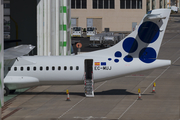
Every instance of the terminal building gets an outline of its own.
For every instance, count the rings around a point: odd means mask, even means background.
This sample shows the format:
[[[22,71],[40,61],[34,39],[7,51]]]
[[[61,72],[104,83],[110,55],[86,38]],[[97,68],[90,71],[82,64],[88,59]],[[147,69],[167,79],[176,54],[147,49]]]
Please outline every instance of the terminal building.
[[[85,28],[88,26],[93,26],[97,28],[97,32],[100,33],[105,30],[103,29],[108,27],[110,31],[115,31],[119,32],[126,31],[132,31],[140,22],[142,18],[149,10],[161,8],[168,8],[168,6],[172,3],[178,7],[179,7],[179,0],[71,0],[71,26],[76,26],[80,27]]]

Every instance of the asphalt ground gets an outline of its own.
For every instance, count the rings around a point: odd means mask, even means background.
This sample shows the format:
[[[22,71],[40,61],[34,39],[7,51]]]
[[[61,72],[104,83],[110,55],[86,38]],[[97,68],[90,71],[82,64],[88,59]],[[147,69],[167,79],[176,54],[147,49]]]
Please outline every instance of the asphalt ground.
[[[40,86],[31,88],[25,92],[23,92],[15,97],[7,101],[2,109],[2,119],[9,120],[56,120],[60,119],[65,120],[119,120],[164,120],[180,120],[180,36],[179,32],[180,28],[180,17],[172,17],[169,22],[167,28],[161,47],[158,58],[161,59],[168,59],[172,61],[172,66],[163,67],[146,71],[134,73],[129,75],[111,80],[98,83],[95,84],[95,98],[86,98],[84,95],[84,85],[74,85],[52,86]],[[100,48],[92,48],[88,47],[88,38],[80,38],[83,46],[82,51],[84,50],[86,52]],[[66,101],[66,90],[68,89],[70,93],[70,101]],[[142,93],[141,100],[137,100],[138,96],[138,90],[140,88]],[[152,88],[154,81],[156,84],[156,93],[152,93]],[[79,38],[72,38],[75,39],[79,39]]]

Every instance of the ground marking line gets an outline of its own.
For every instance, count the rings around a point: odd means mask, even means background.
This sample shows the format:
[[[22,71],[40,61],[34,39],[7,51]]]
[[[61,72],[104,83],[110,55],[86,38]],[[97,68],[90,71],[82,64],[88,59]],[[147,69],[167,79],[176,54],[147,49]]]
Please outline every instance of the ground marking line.
[[[118,120],[130,109],[137,101],[137,99],[124,111],[124,112],[118,119]]]
[[[82,119],[86,120],[95,119],[106,119],[106,117],[96,117],[90,116],[88,117],[73,117],[76,119]]]
[[[77,105],[85,99],[85,96],[84,98],[79,101],[79,102],[74,105],[68,110],[65,112],[60,116],[57,118],[59,119],[71,110]]]
[[[167,41],[160,46],[166,45],[165,44],[173,39],[180,34],[178,33],[177,35]]]
[[[104,82],[95,89],[96,90],[106,83],[108,81],[106,81]]]
[[[169,66],[156,78],[155,79],[143,92],[142,94],[144,94],[149,87],[160,77],[171,67]],[[125,113],[137,102],[137,98],[125,111],[123,114],[122,112],[122,114],[118,119],[122,118]],[[178,59],[179,61],[180,57],[178,57],[173,63],[174,64]]]
[[[60,116],[57,118],[60,119],[62,117],[76,106],[83,101],[86,97],[83,98],[78,102],[74,105],[68,110],[65,112]],[[106,81],[104,82],[95,89],[96,90],[106,83],[108,81]]]

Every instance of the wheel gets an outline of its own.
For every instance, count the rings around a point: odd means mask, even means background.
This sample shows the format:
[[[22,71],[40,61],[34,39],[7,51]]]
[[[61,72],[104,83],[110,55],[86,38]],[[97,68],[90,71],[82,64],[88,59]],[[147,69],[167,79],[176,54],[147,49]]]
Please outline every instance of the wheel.
[[[9,94],[10,92],[10,94],[14,94],[16,90],[10,90]]]
[[[9,90],[5,85],[4,90],[4,96],[8,96],[10,91]]]

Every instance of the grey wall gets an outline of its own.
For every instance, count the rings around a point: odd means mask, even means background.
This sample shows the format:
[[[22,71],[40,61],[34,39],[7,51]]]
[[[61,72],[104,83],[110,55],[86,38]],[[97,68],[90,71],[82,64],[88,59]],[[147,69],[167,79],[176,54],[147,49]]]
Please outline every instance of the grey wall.
[[[18,26],[18,39],[20,39],[23,41],[19,43],[21,44],[31,44],[35,46],[37,46],[37,25],[36,20],[37,14],[36,12],[37,0],[10,0],[11,7],[10,10],[11,17],[17,22]],[[11,19],[11,39],[16,39],[16,31],[15,24]],[[33,51],[34,54],[37,54],[37,50],[36,47]]]

